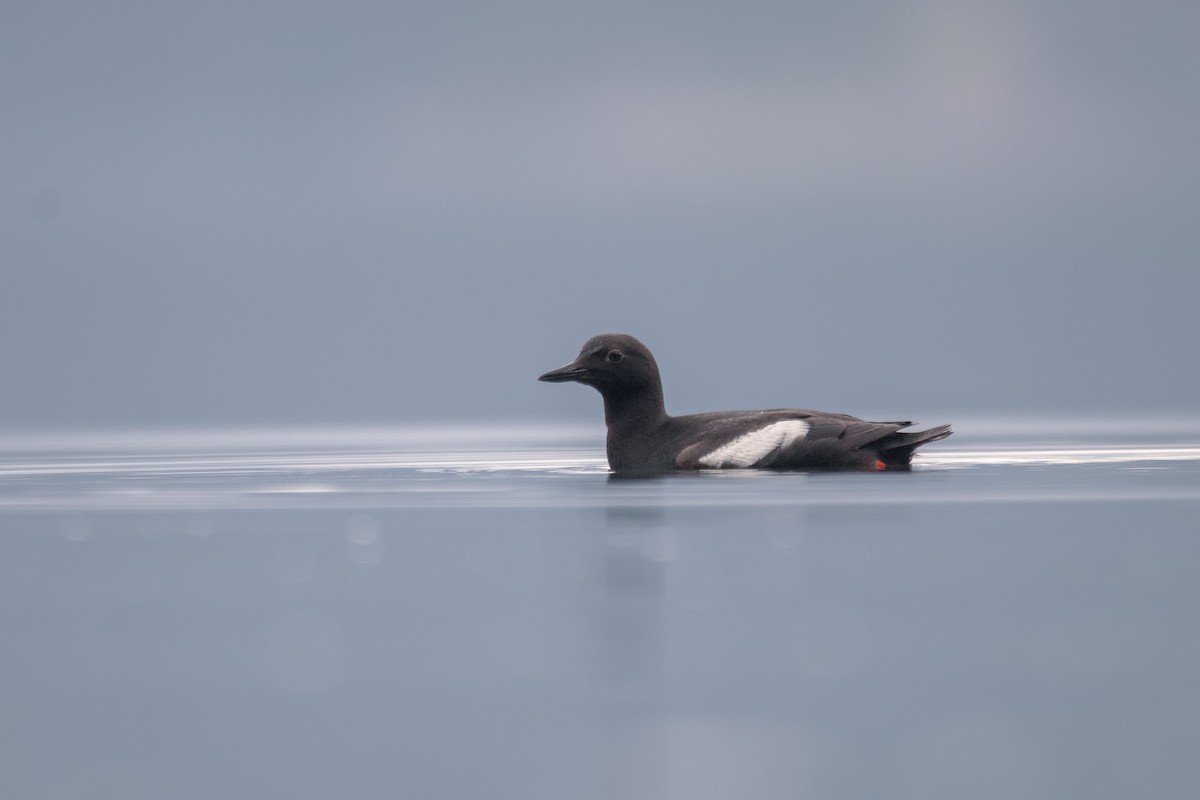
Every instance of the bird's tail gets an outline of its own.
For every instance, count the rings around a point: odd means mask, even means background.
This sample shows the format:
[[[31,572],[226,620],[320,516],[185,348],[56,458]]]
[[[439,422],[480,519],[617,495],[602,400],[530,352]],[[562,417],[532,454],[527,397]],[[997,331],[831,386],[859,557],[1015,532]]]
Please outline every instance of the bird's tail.
[[[952,425],[946,424],[920,431],[894,433],[877,442],[879,458],[887,468],[896,468],[903,469],[911,466],[911,460],[916,447],[945,438],[953,432]]]

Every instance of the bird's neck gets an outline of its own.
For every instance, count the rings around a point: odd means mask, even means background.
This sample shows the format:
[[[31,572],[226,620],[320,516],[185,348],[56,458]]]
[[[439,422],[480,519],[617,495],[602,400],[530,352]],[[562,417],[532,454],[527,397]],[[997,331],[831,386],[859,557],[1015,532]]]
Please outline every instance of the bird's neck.
[[[636,389],[626,389],[622,391],[602,391],[604,403],[606,423],[610,431],[619,429],[633,431],[645,429],[659,425],[667,419],[661,384],[652,384]]]
[[[610,468],[620,473],[632,470],[663,469],[668,467],[667,463],[659,463],[662,459],[660,438],[657,433],[669,419],[664,406],[661,390],[632,393],[604,393],[605,416],[607,427],[607,455]]]

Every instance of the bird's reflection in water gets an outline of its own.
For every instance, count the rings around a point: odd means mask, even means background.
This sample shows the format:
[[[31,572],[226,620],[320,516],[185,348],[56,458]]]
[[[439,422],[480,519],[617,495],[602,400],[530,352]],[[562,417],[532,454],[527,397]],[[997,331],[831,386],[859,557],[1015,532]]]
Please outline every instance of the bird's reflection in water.
[[[620,507],[605,509],[605,531],[602,551],[604,598],[601,639],[602,673],[612,684],[634,686],[651,681],[658,670],[666,564],[663,552],[671,536],[662,508]]]
[[[664,511],[661,507],[622,506],[606,508],[602,547],[603,597],[598,621],[598,672],[605,686],[608,708],[606,790],[609,796],[631,796],[644,793],[646,788],[661,786],[663,778],[664,743],[662,731],[646,710],[653,708],[663,692],[667,567],[676,545]]]

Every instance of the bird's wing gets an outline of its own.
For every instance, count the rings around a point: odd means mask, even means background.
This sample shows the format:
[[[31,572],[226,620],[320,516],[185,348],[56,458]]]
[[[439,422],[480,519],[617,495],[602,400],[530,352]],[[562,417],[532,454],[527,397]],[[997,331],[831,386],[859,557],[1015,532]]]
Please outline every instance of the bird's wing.
[[[836,466],[855,459],[860,448],[887,436],[909,423],[902,422],[869,422],[847,415],[784,409],[775,409],[761,412],[732,412],[728,414],[701,415],[691,418],[700,423],[697,441],[682,448],[675,464],[680,469],[712,468]]]

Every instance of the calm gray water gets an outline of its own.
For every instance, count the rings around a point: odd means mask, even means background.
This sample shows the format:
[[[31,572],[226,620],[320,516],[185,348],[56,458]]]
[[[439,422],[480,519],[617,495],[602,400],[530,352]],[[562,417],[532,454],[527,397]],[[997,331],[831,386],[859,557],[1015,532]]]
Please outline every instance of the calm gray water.
[[[1200,421],[1164,420],[1132,430],[1115,421],[967,421],[950,440],[931,447],[912,473],[828,474],[725,473],[613,481],[603,467],[601,429],[521,426],[396,429],[75,432],[0,436],[0,796],[7,798],[682,798],[1194,798],[1200,776]]]

